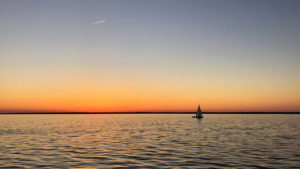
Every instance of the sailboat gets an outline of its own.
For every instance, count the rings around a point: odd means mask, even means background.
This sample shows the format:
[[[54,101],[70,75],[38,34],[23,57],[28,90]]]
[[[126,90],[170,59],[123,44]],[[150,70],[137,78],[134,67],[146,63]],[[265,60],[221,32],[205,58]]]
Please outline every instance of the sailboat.
[[[199,104],[198,107],[195,117],[194,115],[193,118],[203,118],[203,115]]]

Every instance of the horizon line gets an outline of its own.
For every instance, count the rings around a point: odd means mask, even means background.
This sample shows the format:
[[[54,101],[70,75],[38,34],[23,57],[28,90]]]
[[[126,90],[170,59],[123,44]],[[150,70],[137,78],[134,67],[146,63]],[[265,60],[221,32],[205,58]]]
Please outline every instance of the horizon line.
[[[42,112],[0,112],[0,114],[194,114],[197,112],[192,112],[188,111],[184,112],[184,111],[179,112],[175,111],[164,111],[158,112],[144,111],[140,111],[122,112],[71,112],[73,111],[67,112],[44,112],[40,111]],[[276,112],[272,111],[246,111],[242,112],[236,111],[229,111],[227,112],[203,112],[203,114],[300,114],[300,111],[280,111]]]

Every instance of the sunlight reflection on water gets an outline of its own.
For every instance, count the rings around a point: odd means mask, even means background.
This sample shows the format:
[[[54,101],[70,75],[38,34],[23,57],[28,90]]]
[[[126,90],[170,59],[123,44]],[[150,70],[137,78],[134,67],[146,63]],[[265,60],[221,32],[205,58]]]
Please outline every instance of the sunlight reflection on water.
[[[207,115],[201,120],[191,118],[191,115],[124,115],[2,115],[0,119],[0,145],[1,149],[0,164],[1,168],[112,168],[124,167],[149,168],[173,168],[177,167],[194,168],[240,168],[248,167],[287,168],[292,168],[300,165],[299,161],[300,155],[300,115]]]

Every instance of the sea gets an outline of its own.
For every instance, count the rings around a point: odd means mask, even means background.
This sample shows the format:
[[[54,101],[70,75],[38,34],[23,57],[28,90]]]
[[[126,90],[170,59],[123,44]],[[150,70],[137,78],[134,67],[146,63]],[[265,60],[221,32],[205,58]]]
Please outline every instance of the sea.
[[[69,114],[41,114],[39,115],[0,115],[0,168],[106,168],[237,168],[283,168],[287,169],[300,168],[300,115],[280,114],[205,114],[203,119],[194,119],[191,114]]]

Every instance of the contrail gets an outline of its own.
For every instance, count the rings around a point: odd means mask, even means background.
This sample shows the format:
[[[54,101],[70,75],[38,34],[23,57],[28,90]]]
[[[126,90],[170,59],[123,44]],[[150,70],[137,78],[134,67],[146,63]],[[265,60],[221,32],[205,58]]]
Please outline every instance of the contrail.
[[[101,24],[106,22],[106,20],[103,20],[95,22],[92,24]]]

